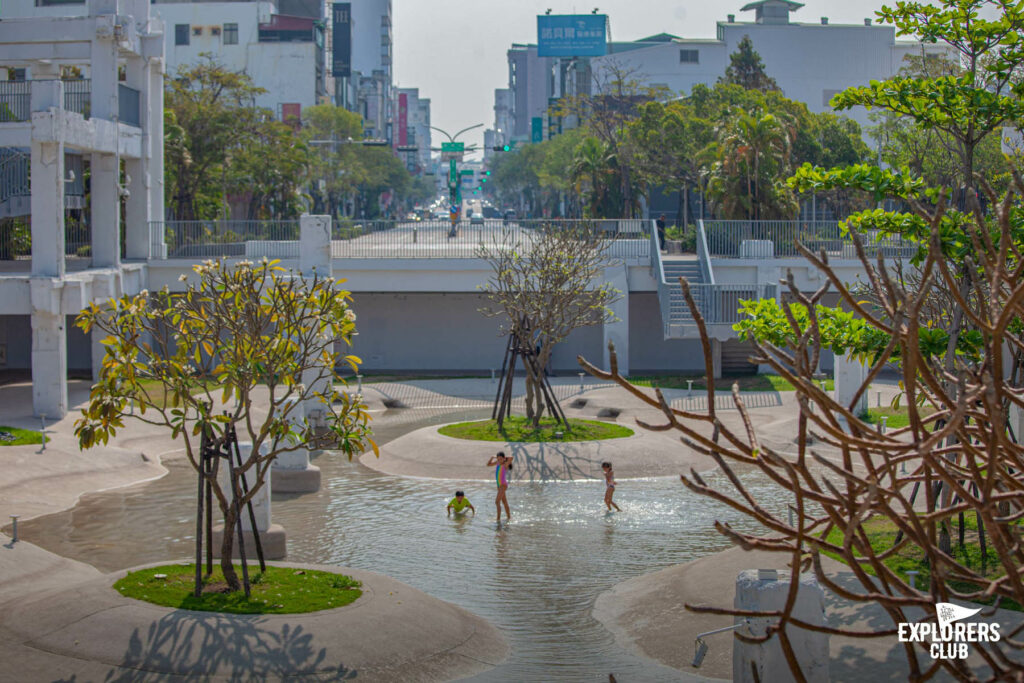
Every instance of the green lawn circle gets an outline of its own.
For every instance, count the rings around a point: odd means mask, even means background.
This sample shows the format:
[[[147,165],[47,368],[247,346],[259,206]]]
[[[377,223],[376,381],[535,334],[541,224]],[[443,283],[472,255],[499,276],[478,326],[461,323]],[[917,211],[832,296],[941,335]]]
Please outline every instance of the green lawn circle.
[[[39,431],[18,428],[7,426],[0,426],[0,432],[4,432],[15,438],[12,440],[0,440],[0,447],[7,446],[12,446],[38,444],[42,444],[42,436]],[[46,441],[50,441],[49,436]]]
[[[362,594],[361,583],[345,575],[302,568],[269,566],[265,574],[260,574],[258,566],[250,566],[251,596],[247,600],[243,591],[228,593],[218,589],[223,585],[223,577],[218,564],[210,577],[204,577],[204,593],[199,599],[193,595],[195,564],[175,564],[148,568],[130,572],[112,586],[123,596],[167,607],[201,611],[241,614],[296,614],[338,608],[352,603]],[[236,564],[235,568],[241,581],[241,566]],[[156,578],[162,574],[167,578]]]
[[[535,430],[531,422],[524,417],[512,416],[504,420],[503,428],[499,430],[495,420],[488,420],[458,423],[442,426],[438,430],[441,435],[464,440],[510,442],[574,442],[604,440],[628,437],[634,434],[633,429],[611,422],[607,422],[569,418],[569,429],[549,418],[541,419],[540,429]]]

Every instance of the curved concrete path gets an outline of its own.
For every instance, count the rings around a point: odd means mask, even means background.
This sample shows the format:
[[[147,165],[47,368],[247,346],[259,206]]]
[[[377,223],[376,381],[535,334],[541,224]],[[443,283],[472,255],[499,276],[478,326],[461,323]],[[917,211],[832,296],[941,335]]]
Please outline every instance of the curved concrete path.
[[[383,575],[341,567],[313,565],[318,570],[348,574],[363,582],[363,595],[353,604],[333,610],[294,615],[230,615],[166,608],[123,597],[110,586],[126,572],[103,575],[8,602],[0,615],[0,655],[5,663],[0,680],[23,681],[49,680],[73,671],[78,680],[184,680],[195,681],[280,680],[440,681],[466,677],[488,670],[508,657],[508,645],[501,633],[486,620]],[[286,563],[279,566],[306,566]]]
[[[700,669],[693,668],[694,644],[697,634],[734,624],[733,616],[689,613],[684,604],[732,608],[735,596],[735,581],[739,571],[756,568],[785,569],[790,556],[784,553],[748,552],[737,547],[690,562],[673,566],[625,581],[598,596],[593,609],[593,616],[613,633],[617,642],[639,654],[686,673],[695,673],[717,679],[732,680],[732,636],[729,632],[706,637],[709,649]],[[830,679],[845,682],[907,681],[909,673],[902,644],[895,637],[861,638],[830,636]],[[831,626],[861,631],[879,631],[894,628],[892,620],[878,604],[852,602],[825,590],[826,615]],[[863,593],[864,589],[845,565],[829,558],[822,558],[823,569],[840,585],[852,593]],[[1024,620],[1024,613],[1000,609],[991,620],[1002,624],[1001,632],[1006,633]],[[980,657],[976,654],[969,660],[979,673],[984,669]],[[922,649],[919,659],[925,667],[932,663]],[[923,610],[907,613],[917,620],[925,616]]]

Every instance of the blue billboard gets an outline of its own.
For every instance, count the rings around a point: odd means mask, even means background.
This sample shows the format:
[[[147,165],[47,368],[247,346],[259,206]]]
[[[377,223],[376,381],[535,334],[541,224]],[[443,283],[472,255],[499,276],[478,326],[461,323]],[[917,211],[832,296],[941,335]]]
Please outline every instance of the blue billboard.
[[[604,56],[607,51],[606,34],[607,16],[602,14],[590,14],[586,15],[542,15],[537,17],[538,29],[538,55],[542,57],[583,57]]]

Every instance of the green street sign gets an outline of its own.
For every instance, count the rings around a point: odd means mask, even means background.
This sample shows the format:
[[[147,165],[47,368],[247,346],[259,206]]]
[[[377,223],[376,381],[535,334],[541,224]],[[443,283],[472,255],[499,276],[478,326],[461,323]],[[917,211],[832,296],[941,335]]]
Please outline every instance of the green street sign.
[[[452,142],[444,143],[444,141],[441,145],[441,149],[442,153],[456,153],[465,151],[465,143],[461,142]]]
[[[460,175],[466,176],[468,175],[470,176],[474,174],[474,171],[470,169],[466,169],[461,171],[460,170]]]
[[[457,170],[456,163],[454,159],[450,160],[449,173],[449,186],[455,186],[457,183]]]

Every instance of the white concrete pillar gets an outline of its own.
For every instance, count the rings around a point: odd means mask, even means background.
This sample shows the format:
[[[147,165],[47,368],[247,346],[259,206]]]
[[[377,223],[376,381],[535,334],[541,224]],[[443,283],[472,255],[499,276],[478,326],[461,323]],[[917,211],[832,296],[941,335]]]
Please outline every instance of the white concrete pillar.
[[[115,155],[92,153],[91,158],[91,246],[92,266],[97,267],[117,267],[120,263],[120,215],[119,186],[120,174]]]
[[[32,341],[31,359],[33,388],[33,411],[36,416],[44,415],[52,421],[66,416],[68,403],[67,384],[67,356],[65,320],[61,310],[61,283],[54,279],[33,277],[30,281]]]
[[[306,448],[302,447],[295,450],[279,454],[274,460],[271,471],[271,475],[274,482],[274,489],[281,493],[305,493],[319,490],[321,483],[321,473],[318,467],[310,463],[311,452]],[[284,402],[281,409],[289,411],[288,419],[296,431],[301,431],[304,427],[304,406],[297,405],[298,397],[288,397]]]
[[[740,683],[752,683],[756,680],[782,683],[795,680],[777,636],[759,644],[748,644],[733,638],[733,681]],[[789,590],[789,571],[744,570],[737,576],[734,606],[738,610],[761,611],[777,611],[784,608]],[[786,631],[805,679],[810,683],[829,683],[829,634],[789,626]],[[801,620],[814,625],[826,625],[824,592],[812,574],[802,574],[800,580],[793,615]],[[737,618],[738,623],[749,620],[739,631],[747,635],[764,636],[769,625],[778,622],[777,618]],[[758,673],[755,679],[752,668]]]
[[[96,15],[96,33],[90,45],[90,118],[112,120],[118,115],[118,68],[116,34],[116,1],[102,0],[94,0],[90,5],[90,12]]]
[[[859,390],[867,376],[867,368],[849,355],[841,356],[835,356],[834,369],[835,396],[838,403],[849,408],[856,415],[863,415],[868,409],[867,391],[863,392],[857,404],[851,406],[855,393]]]
[[[150,238],[149,234],[150,210],[150,186],[151,179],[148,173],[148,160],[152,153],[153,138],[151,134],[151,117],[162,116],[162,112],[155,113],[150,109],[149,95],[150,91],[149,62],[139,57],[133,57],[128,60],[126,67],[126,84],[140,92],[140,125],[142,132],[141,157],[136,159],[125,159],[126,182],[128,193],[125,202],[125,254],[128,259],[148,259],[150,255]]]
[[[626,264],[622,264],[604,269],[605,280],[618,290],[620,298],[609,307],[618,320],[603,325],[603,344],[604,366],[609,368],[610,358],[608,346],[609,342],[614,343],[619,373],[623,376],[629,376],[629,290]]]
[[[106,354],[106,347],[102,344],[102,340],[106,338],[106,333],[95,327],[90,333],[91,359],[92,381],[98,382],[103,360]]]
[[[254,495],[252,501],[253,512],[266,559],[280,559],[286,556],[286,540],[285,531],[281,525],[272,523],[271,506],[272,478],[267,478],[264,484]],[[247,560],[254,563],[257,556],[248,507],[244,505],[240,513]],[[228,463],[223,459],[219,464],[217,479],[226,496],[230,499],[232,491]],[[213,528],[213,546],[215,555],[218,556],[224,528],[223,521]],[[243,464],[252,455],[252,442],[239,442],[239,449]],[[250,490],[255,482],[255,473],[250,469],[246,475]],[[233,549],[235,558],[240,557],[237,538]],[[263,444],[262,449],[266,449],[268,444]]]
[[[314,273],[320,277],[332,276],[331,233],[332,222],[330,216],[317,216],[305,215],[300,218],[300,271],[305,278],[312,278]],[[314,392],[327,395],[332,389],[333,368],[327,368],[325,372],[318,368],[311,368],[303,373],[302,382]],[[326,408],[319,399],[309,398],[303,408],[305,418],[316,424]]]
[[[148,71],[149,83],[147,94],[149,105],[148,128],[147,132],[150,140],[149,151],[150,155],[147,160],[147,167],[150,220],[161,221],[165,218],[164,197],[164,120],[163,116],[164,106],[164,61],[158,58],[150,58]],[[158,238],[151,241],[161,253],[151,253],[151,258],[157,258],[166,253],[166,247],[160,248],[165,242],[161,232]]]
[[[61,277],[65,275],[65,228],[64,147],[62,143],[43,143],[32,141],[31,146],[31,195],[32,277]]]

